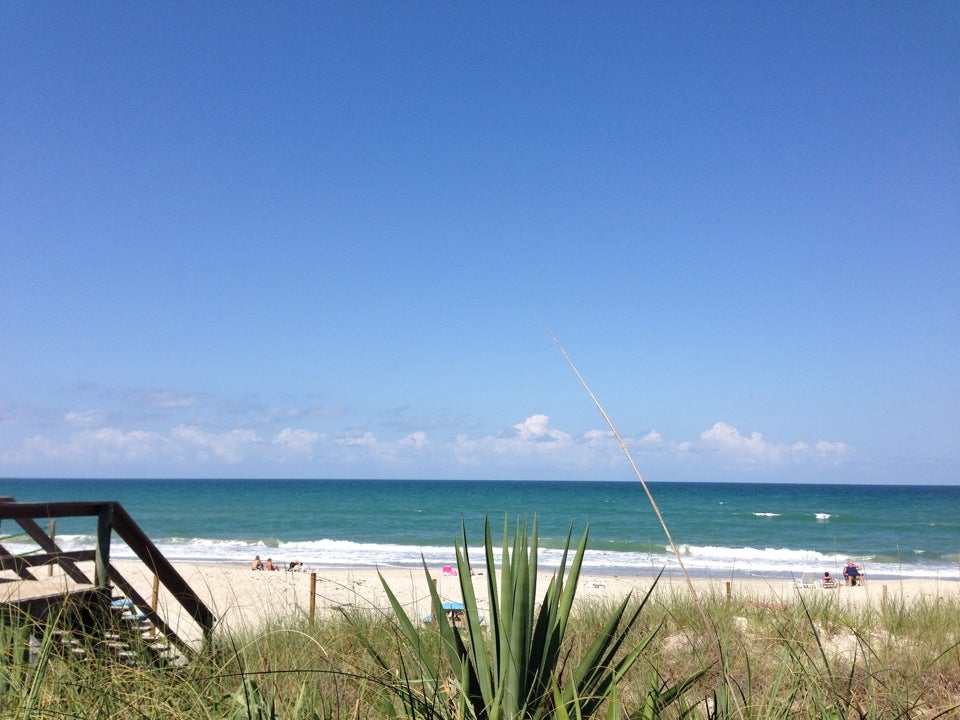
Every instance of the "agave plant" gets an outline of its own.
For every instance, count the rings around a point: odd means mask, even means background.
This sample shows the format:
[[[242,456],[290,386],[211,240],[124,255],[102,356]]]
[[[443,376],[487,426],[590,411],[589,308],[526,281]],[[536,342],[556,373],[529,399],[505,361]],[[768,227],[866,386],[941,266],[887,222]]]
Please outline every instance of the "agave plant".
[[[479,720],[542,720],[567,717],[588,718],[614,695],[617,685],[641,655],[657,630],[632,647],[623,647],[651,592],[631,611],[629,595],[620,602],[580,661],[572,665],[561,655],[587,542],[588,529],[583,533],[566,578],[565,573],[571,537],[568,533],[559,568],[540,600],[537,590],[537,524],[529,534],[527,524],[518,521],[511,544],[506,520],[504,526],[500,581],[498,585],[489,519],[485,523],[486,580],[489,594],[489,627],[483,627],[474,590],[465,528],[462,545],[455,543],[459,579],[465,608],[463,627],[455,627],[444,612],[441,600],[424,562],[441,649],[436,659],[423,629],[413,623],[381,575],[381,581],[397,616],[402,643],[398,682],[394,687],[403,709],[390,705],[392,715],[416,718],[475,718]],[[383,669],[393,673],[397,665],[374,653],[374,657]]]

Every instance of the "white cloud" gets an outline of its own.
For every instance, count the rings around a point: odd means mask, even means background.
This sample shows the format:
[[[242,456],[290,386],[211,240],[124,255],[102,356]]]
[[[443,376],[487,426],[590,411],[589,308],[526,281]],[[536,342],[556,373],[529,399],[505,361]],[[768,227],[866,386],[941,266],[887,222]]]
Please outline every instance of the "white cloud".
[[[295,429],[288,427],[280,431],[273,439],[273,444],[287,451],[310,456],[313,452],[314,448],[322,438],[321,434],[311,431],[303,429]]]
[[[843,442],[831,442],[820,440],[815,445],[816,452],[822,456],[844,456],[851,452],[851,448]]]
[[[168,440],[160,434],[142,430],[124,431],[116,428],[105,427],[77,432],[64,442],[40,435],[27,438],[18,450],[6,453],[0,459],[13,464],[30,464],[36,462],[54,461],[70,463],[92,462],[106,464],[121,462],[151,462],[161,457],[168,450]]]
[[[334,437],[334,444],[347,447],[366,447],[371,448],[376,446],[378,442],[376,436],[372,433],[368,431],[361,432],[357,431]]]
[[[162,390],[158,391],[145,392],[146,398],[157,407],[169,409],[193,407],[197,405],[200,401],[199,396],[193,393],[186,393],[169,390]]]
[[[396,446],[402,448],[408,448],[419,451],[424,449],[430,445],[430,442],[425,432],[419,431],[410,434],[400,440],[396,444]]]
[[[93,427],[103,425],[104,421],[103,413],[99,411],[70,411],[64,414],[64,421],[68,426],[79,427]]]
[[[784,450],[784,446],[773,445],[765,441],[760,433],[754,431],[748,438],[741,435],[738,429],[725,423],[718,422],[714,426],[700,434],[700,445],[705,449],[718,451],[727,455],[736,456],[751,462],[780,462]]]
[[[242,429],[236,429],[221,433],[208,433],[195,426],[180,425],[171,431],[171,438],[180,444],[182,448],[193,450],[197,459],[204,462],[217,458],[231,464],[238,464],[249,456],[250,450],[257,447],[261,444],[261,440],[253,431]]]
[[[409,466],[430,457],[431,443],[426,433],[421,431],[417,431],[409,434],[395,441],[376,441],[368,447],[370,457],[379,462],[388,463],[392,469],[404,465]]]
[[[98,411],[72,411],[64,415],[62,428],[73,433],[61,439],[40,433],[0,450],[0,466],[37,467],[38,474],[57,467],[68,473],[79,467],[109,471],[110,465],[141,468],[146,475],[196,466],[242,468],[270,475],[270,468],[285,464],[285,473],[298,462],[303,473],[320,466],[326,472],[395,472],[402,466],[413,474],[479,472],[489,468],[491,477],[556,472],[563,475],[600,476],[612,468],[626,468],[626,459],[614,434],[608,429],[589,429],[579,436],[552,426],[548,414],[532,414],[500,433],[473,435],[462,433],[451,439],[436,439],[422,429],[386,439],[360,427],[331,436],[308,428],[288,425],[263,437],[247,426],[214,432],[198,424],[178,424],[167,432],[97,426],[103,419]],[[835,462],[848,459],[853,450],[843,442],[772,442],[756,431],[746,435],[730,424],[717,422],[694,439],[670,440],[654,429],[636,437],[624,436],[623,441],[641,469],[655,463],[664,470],[681,462],[686,467],[721,461],[725,467],[782,467],[790,464]]]
[[[427,434],[422,431],[413,432],[396,440],[382,440],[370,431],[356,431],[333,438],[337,460],[354,465],[362,463],[386,463],[391,466],[424,458],[426,453],[431,449],[431,442]]]
[[[522,441],[534,441],[538,442],[551,441],[565,443],[571,441],[571,436],[567,433],[549,427],[549,416],[542,414],[537,414],[529,417],[521,423],[516,424],[512,427],[516,432],[515,439]]]
[[[484,436],[473,439],[461,433],[447,449],[456,462],[470,466],[481,466],[485,463],[507,466],[514,464],[525,466],[543,464],[548,466],[565,465],[582,466],[598,459],[606,465],[609,460],[608,451],[616,447],[611,433],[591,430],[579,439],[567,432],[550,427],[548,415],[535,414],[496,436]]]
[[[656,431],[650,431],[637,442],[640,447],[652,449],[663,447],[665,443],[660,433]]]
[[[780,465],[805,461],[815,457],[837,459],[848,454],[850,449],[845,443],[817,442],[815,452],[803,441],[791,443],[776,443],[766,440],[761,433],[754,431],[748,436],[742,435],[737,428],[719,421],[711,428],[701,433],[699,443],[691,443],[686,449],[711,451],[719,454],[729,461],[747,464]]]
[[[614,434],[609,430],[591,429],[579,437],[550,426],[548,416],[538,413],[513,426],[511,430],[500,435],[475,438],[460,434],[449,448],[453,456],[463,465],[475,466],[494,462],[499,465],[539,463],[559,467],[609,467],[624,461],[623,451]],[[777,443],[767,441],[759,431],[745,436],[728,423],[719,422],[700,434],[697,439],[678,442],[665,439],[658,431],[652,430],[637,438],[624,437],[623,442],[639,464],[655,459],[662,463],[684,459],[688,462],[700,460],[713,461],[720,455],[727,465],[745,467],[762,465],[772,467],[824,459],[839,460],[851,451],[844,443],[818,442],[813,451],[805,442]]]
[[[100,460],[109,460],[138,461],[153,460],[166,449],[167,439],[156,433],[139,430],[130,431],[126,432],[116,428],[101,428],[81,434],[82,441],[80,446],[89,446],[96,452]]]

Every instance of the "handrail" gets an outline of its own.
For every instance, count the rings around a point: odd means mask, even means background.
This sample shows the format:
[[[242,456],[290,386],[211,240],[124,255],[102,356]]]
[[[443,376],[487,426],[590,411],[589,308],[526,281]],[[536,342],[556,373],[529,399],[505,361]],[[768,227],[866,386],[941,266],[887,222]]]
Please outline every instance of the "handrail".
[[[133,520],[119,503],[113,503],[113,529],[151,570],[181,605],[202,628],[204,640],[208,640],[215,622],[215,617],[180,574],[159,551],[149,538]]]
[[[146,619],[184,653],[189,653],[193,650],[169,628],[166,623],[150,606],[147,602],[129,583],[116,568],[110,565],[110,576],[120,589],[143,614]]]
[[[44,519],[71,517],[98,517],[97,546],[93,554],[96,566],[95,585],[106,586],[111,579],[130,597],[144,611],[149,611],[157,625],[167,630],[167,635],[179,646],[184,647],[182,642],[145,603],[109,561],[109,549],[111,534],[116,533],[169,591],[172,596],[201,628],[204,642],[209,640],[216,620],[215,616],[121,505],[116,501],[93,502],[80,501],[66,502],[35,502],[19,503],[8,497],[0,497],[0,519],[14,519],[46,553],[35,559],[60,564],[71,578],[79,583],[90,584],[90,579],[74,564],[78,557],[90,557],[90,551],[66,552],[60,549],[35,521],[39,518]],[[35,580],[27,568],[33,565],[28,556],[22,557],[10,554],[0,545],[0,566],[14,568],[23,580]]]
[[[20,578],[24,580],[37,580],[30,572],[28,568],[29,564],[22,558],[11,553],[2,546],[0,546],[0,563],[4,568],[11,567],[15,570]]]
[[[72,562],[62,557],[62,550],[32,518],[18,518],[17,522],[31,538],[57,562],[68,576],[76,582],[90,584],[89,578]]]
[[[88,550],[60,551],[56,553],[39,553],[21,556],[11,555],[4,547],[2,552],[6,552],[6,561],[0,553],[0,569],[12,569],[16,571],[18,564],[23,564],[31,568],[44,567],[54,563],[71,565],[76,572],[82,574],[81,570],[75,566],[76,562],[95,561],[95,550]],[[84,575],[84,579],[77,584],[95,584]]]

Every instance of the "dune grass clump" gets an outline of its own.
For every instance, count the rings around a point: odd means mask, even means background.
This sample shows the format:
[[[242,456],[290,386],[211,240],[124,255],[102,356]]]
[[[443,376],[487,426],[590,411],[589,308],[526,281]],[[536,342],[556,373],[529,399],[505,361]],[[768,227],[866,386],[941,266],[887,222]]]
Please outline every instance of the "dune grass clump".
[[[0,719],[333,720],[582,720],[592,717],[607,720],[746,720],[852,718],[862,720],[960,718],[960,595],[907,600],[895,593],[874,604],[843,603],[835,593],[801,592],[772,604],[750,595],[709,590],[698,595],[662,588],[653,577],[645,595],[623,597],[576,597],[587,533],[577,545],[568,573],[566,553],[546,592],[537,592],[536,525],[530,535],[520,523],[510,539],[505,523],[502,556],[496,563],[488,525],[485,540],[485,576],[490,604],[481,623],[464,539],[456,550],[466,616],[455,625],[448,621],[435,590],[430,596],[436,624],[409,617],[394,595],[391,610],[346,606],[312,624],[302,613],[271,617],[239,630],[218,629],[213,642],[183,665],[124,660],[103,641],[116,627],[85,616],[83,608],[68,606],[43,622],[9,612],[0,621]]]
[[[590,718],[602,711],[619,713],[618,688],[657,632],[657,628],[628,645],[649,595],[632,604],[629,596],[620,601],[578,648],[566,639],[588,534],[585,530],[566,576],[570,536],[563,550],[559,568],[542,596],[537,591],[538,540],[535,520],[531,533],[525,524],[518,523],[511,542],[506,521],[504,525],[499,584],[489,520],[485,524],[486,579],[490,605],[486,626],[478,608],[467,550],[469,544],[464,528],[462,544],[455,547],[464,607],[462,624],[451,622],[424,564],[431,595],[435,632],[421,628],[409,618],[385,580],[383,584],[397,617],[399,637],[399,661],[381,654],[372,646],[368,649],[385,676],[392,679],[386,711],[390,717],[495,720],[539,720],[547,718]],[[646,706],[658,710],[671,704],[698,673],[675,686],[661,684],[659,676],[644,702]],[[439,634],[439,653],[428,636]]]

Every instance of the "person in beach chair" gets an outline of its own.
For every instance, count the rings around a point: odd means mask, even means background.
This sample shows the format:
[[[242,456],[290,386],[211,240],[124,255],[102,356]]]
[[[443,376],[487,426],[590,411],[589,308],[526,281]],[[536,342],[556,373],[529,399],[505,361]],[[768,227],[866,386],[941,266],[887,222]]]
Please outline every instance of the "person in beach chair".
[[[823,588],[835,588],[839,587],[838,581],[832,577],[828,571],[825,571],[822,580],[822,584]]]
[[[295,571],[303,569],[303,565],[301,561],[297,560],[291,560],[287,568],[288,571]]]
[[[847,565],[842,572],[847,586],[865,585],[865,578],[862,572],[862,567],[855,564],[852,560],[848,560]]]

